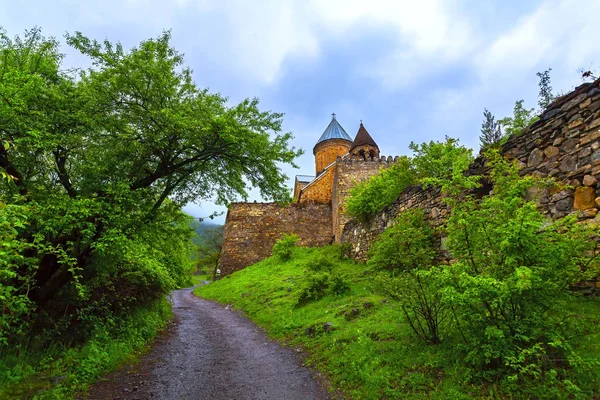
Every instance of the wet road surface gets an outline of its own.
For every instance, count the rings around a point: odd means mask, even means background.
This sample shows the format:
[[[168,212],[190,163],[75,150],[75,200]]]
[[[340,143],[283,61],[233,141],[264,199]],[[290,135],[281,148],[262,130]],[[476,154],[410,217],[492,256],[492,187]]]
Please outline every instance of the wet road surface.
[[[92,399],[171,399],[292,400],[315,400],[330,399],[327,391],[311,374],[291,348],[285,348],[268,338],[263,331],[241,314],[216,303],[198,298],[192,294],[191,288],[174,291],[172,298],[175,319],[166,333],[157,339],[151,351],[143,356],[140,363],[109,374],[106,381],[100,382],[92,387],[87,398]]]

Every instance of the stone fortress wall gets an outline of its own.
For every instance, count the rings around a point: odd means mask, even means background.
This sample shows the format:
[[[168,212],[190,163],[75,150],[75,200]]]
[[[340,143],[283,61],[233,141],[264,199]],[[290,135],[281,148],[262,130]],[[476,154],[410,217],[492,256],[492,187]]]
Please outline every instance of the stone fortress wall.
[[[226,275],[262,260],[270,256],[274,243],[287,233],[299,235],[300,239],[299,244],[308,247],[322,246],[332,242],[331,223],[331,204],[309,203],[293,203],[289,205],[279,205],[275,203],[235,203],[229,208],[224,229],[224,236],[221,260],[221,275]]]
[[[600,222],[600,79],[592,83],[583,84],[570,93],[554,101],[541,116],[540,119],[527,128],[519,135],[509,138],[501,150],[504,155],[517,161],[522,168],[521,175],[530,174],[541,177],[550,176],[573,188],[554,192],[546,190],[536,193],[539,199],[540,207],[549,218],[557,219],[575,212],[581,220],[594,218]],[[351,253],[354,258],[365,261],[368,250],[378,235],[391,225],[399,213],[407,209],[417,207],[425,211],[427,219],[435,226],[441,225],[449,213],[439,189],[435,188],[422,189],[419,185],[405,189],[394,204],[379,213],[365,224],[355,220],[350,221],[344,226],[340,241],[351,244]],[[471,167],[468,173],[477,174],[484,173],[483,160],[479,157]]]

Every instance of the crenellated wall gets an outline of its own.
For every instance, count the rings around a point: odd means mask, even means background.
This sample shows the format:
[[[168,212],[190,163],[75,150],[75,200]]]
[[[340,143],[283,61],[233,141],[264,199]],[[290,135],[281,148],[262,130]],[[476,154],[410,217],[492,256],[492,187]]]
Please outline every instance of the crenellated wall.
[[[287,233],[293,233],[300,237],[300,246],[322,246],[332,242],[331,206],[327,204],[307,203],[295,203],[285,206],[274,203],[235,203],[230,206],[225,223],[221,262],[221,274],[226,275],[250,265],[270,256],[273,246],[277,240]]]
[[[539,120],[532,124],[519,135],[511,137],[502,148],[503,154],[509,158],[516,159],[522,168],[521,175],[530,174],[541,177],[550,176],[574,188],[557,191],[538,190],[535,196],[539,199],[540,209],[546,212],[548,218],[557,219],[575,213],[581,220],[595,218],[600,224],[600,80],[580,86],[570,93],[554,101],[541,116]],[[366,223],[361,223],[355,220],[350,221],[344,226],[340,241],[351,244],[353,257],[360,260],[366,260],[367,251],[379,234],[392,224],[399,213],[409,208],[419,207],[424,210],[427,218],[436,226],[442,224],[449,212],[438,189],[434,188],[423,189],[418,186],[413,186],[404,191],[393,205],[385,209]],[[470,168],[469,174],[484,174],[483,161],[480,157]],[[483,188],[480,194],[486,194]]]

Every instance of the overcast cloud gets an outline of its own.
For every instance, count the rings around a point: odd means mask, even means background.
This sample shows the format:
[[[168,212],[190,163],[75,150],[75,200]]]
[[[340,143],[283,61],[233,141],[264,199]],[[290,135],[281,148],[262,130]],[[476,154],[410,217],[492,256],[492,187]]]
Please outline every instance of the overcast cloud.
[[[46,35],[62,37],[65,32],[81,31],[90,37],[120,41],[126,46],[132,46],[167,29],[172,29],[173,45],[186,55],[186,63],[192,67],[197,84],[228,96],[233,103],[247,97],[259,97],[264,108],[285,113],[284,129],[295,134],[294,145],[306,151],[299,160],[300,170],[284,167],[292,187],[294,174],[314,174],[313,146],[335,111],[342,126],[353,136],[361,119],[385,155],[407,154],[410,141],[442,140],[445,135],[459,138],[465,145],[477,149],[483,108],[487,106],[498,118],[510,114],[515,100],[524,99],[527,106],[536,107],[537,72],[552,68],[552,81],[555,92],[568,91],[580,83],[579,68],[599,70],[600,0],[484,1],[422,0],[417,1],[363,0],[237,0],[109,0],[105,1],[47,0],[14,1],[0,0],[0,23],[12,36],[34,26],[40,26]],[[185,210],[199,218],[219,208],[209,203],[187,206]],[[84,59],[65,47],[68,63],[80,66]]]

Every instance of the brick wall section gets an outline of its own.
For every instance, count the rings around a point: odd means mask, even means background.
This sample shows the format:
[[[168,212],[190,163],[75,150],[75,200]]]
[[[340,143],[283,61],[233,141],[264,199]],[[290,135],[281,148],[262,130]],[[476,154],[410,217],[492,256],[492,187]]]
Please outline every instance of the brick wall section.
[[[332,193],[333,231],[336,243],[341,242],[341,235],[343,227],[350,219],[346,212],[345,201],[351,189],[358,183],[366,180],[391,164],[396,158],[382,156],[374,160],[359,160],[351,158],[339,159],[337,160]]]
[[[545,212],[549,218],[556,219],[574,213],[582,220],[594,218],[594,222],[600,223],[600,79],[595,82],[581,85],[572,92],[554,101],[541,116],[539,120],[523,131],[520,135],[511,137],[503,147],[502,151],[507,157],[516,159],[522,168],[521,173],[539,176],[551,176],[574,188],[557,191],[538,190],[535,194],[539,199],[540,209]],[[341,242],[351,243],[353,257],[364,261],[369,248],[378,235],[387,227],[391,225],[398,214],[408,208],[418,207],[424,210],[428,219],[436,226],[442,224],[449,212],[442,201],[442,197],[438,189],[432,188],[424,190],[417,186],[406,189],[392,206],[385,209],[365,224],[354,220],[346,224],[341,235]],[[484,174],[483,160],[479,158],[471,167],[469,174]],[[484,188],[480,194],[486,194]]]
[[[273,203],[234,203],[229,209],[225,224],[221,263],[221,274],[226,275],[250,265],[270,256],[274,243],[286,233],[294,233],[300,237],[300,246],[321,246],[331,243],[332,239],[331,223],[331,208],[329,204],[319,204],[309,203],[301,204],[295,203],[288,206],[283,206]]]
[[[334,165],[330,165],[324,172],[302,189],[298,198],[298,201],[303,203],[307,202],[330,203],[333,183],[334,179]]]

